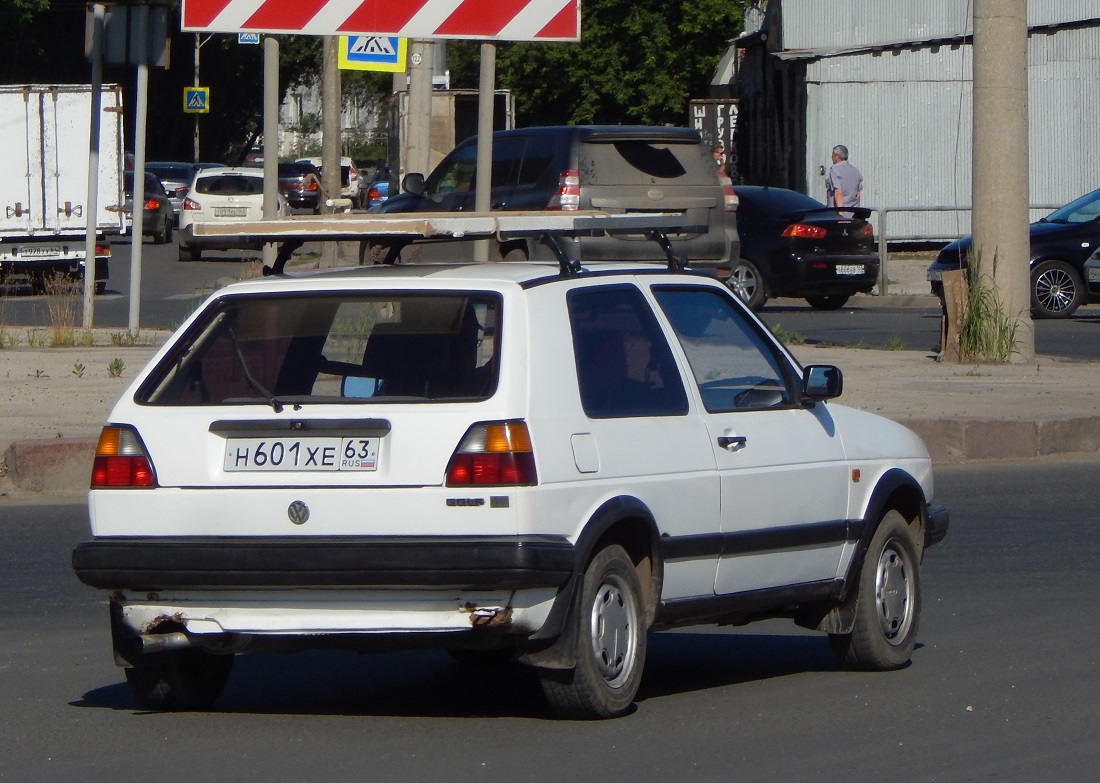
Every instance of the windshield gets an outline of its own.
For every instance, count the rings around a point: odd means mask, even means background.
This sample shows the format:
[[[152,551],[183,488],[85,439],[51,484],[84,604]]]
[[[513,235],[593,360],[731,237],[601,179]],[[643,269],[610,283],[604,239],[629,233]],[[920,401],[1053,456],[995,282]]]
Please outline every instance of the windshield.
[[[1066,223],[1086,223],[1095,221],[1100,214],[1100,190],[1096,190],[1073,201],[1042,219],[1043,222]]]

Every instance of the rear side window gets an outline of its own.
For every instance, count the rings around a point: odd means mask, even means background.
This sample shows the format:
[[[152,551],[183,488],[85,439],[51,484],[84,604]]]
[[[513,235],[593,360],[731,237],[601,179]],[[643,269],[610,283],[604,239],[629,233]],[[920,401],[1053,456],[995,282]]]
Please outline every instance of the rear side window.
[[[173,406],[248,404],[369,403],[379,401],[470,401],[486,398],[495,390],[499,300],[494,294],[441,293],[429,294],[270,296],[231,297],[219,302],[180,340],[139,389],[137,400],[143,404]]]
[[[201,194],[226,195],[255,195],[263,193],[263,178],[244,175],[230,175],[226,174],[198,178],[195,184],[196,191]]]
[[[651,309],[639,290],[633,286],[624,285],[573,290],[567,297],[578,382],[582,406],[588,417],[597,419],[627,417],[685,415],[688,409],[687,395],[668,344]]]

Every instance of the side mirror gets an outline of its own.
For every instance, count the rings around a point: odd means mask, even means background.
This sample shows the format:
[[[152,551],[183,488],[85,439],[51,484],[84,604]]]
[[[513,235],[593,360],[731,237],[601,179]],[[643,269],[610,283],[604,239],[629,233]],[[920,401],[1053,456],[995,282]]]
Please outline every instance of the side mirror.
[[[410,173],[405,176],[402,181],[402,189],[412,195],[420,197],[424,196],[425,192],[425,179],[423,174],[417,173]]]
[[[801,398],[803,404],[809,404],[841,396],[843,388],[843,377],[839,368],[829,365],[810,365],[805,368],[802,381]]]

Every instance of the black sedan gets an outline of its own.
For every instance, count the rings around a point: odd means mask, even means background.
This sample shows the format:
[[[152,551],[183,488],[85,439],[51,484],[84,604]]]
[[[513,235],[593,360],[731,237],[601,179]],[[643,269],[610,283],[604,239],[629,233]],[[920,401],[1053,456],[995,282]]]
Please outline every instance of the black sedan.
[[[738,228],[741,244],[741,257],[733,266],[726,284],[754,309],[760,309],[770,297],[803,297],[814,309],[829,310],[841,308],[854,293],[869,293],[878,281],[879,262],[871,224],[867,220],[872,211],[866,208],[832,208],[804,194],[782,188],[739,186],[735,188],[738,199]]]
[[[151,236],[154,244],[164,244],[172,241],[175,222],[173,207],[168,195],[159,178],[151,172],[146,171],[144,179],[144,198],[142,214],[142,236]],[[124,179],[125,204],[124,209],[132,228],[134,208],[133,200],[134,182],[134,172],[125,172]]]
[[[1100,245],[1100,190],[1096,190],[1073,201],[1029,226],[1030,246],[1030,294],[1032,317],[1037,318],[1069,318],[1081,304],[1100,301],[1100,292],[1091,295],[1086,288],[1085,263]],[[928,270],[933,293],[940,294],[941,288],[942,271],[966,268],[968,255],[972,242],[971,237],[964,237],[945,246]]]
[[[287,162],[278,164],[278,189],[289,207],[296,209],[307,209],[316,214],[320,212],[321,200],[321,178],[320,171],[314,166],[307,162]]]

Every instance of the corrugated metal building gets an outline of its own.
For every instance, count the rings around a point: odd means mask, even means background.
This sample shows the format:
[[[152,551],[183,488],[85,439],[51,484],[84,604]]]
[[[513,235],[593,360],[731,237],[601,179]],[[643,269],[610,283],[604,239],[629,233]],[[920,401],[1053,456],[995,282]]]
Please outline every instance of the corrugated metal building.
[[[789,187],[824,200],[824,177],[833,145],[846,144],[865,178],[864,205],[889,209],[888,239],[947,238],[969,233],[969,212],[892,211],[908,207],[969,206],[971,197],[972,1],[961,0],[770,0],[756,30],[748,30],[736,41],[738,66],[731,87],[740,104],[738,152],[745,181]],[[1089,164],[1100,143],[1100,43],[1100,0],[1060,0],[1028,3],[1029,42],[1030,204],[1061,204],[1100,186],[1100,171]],[[1035,210],[1034,219],[1050,210]]]

